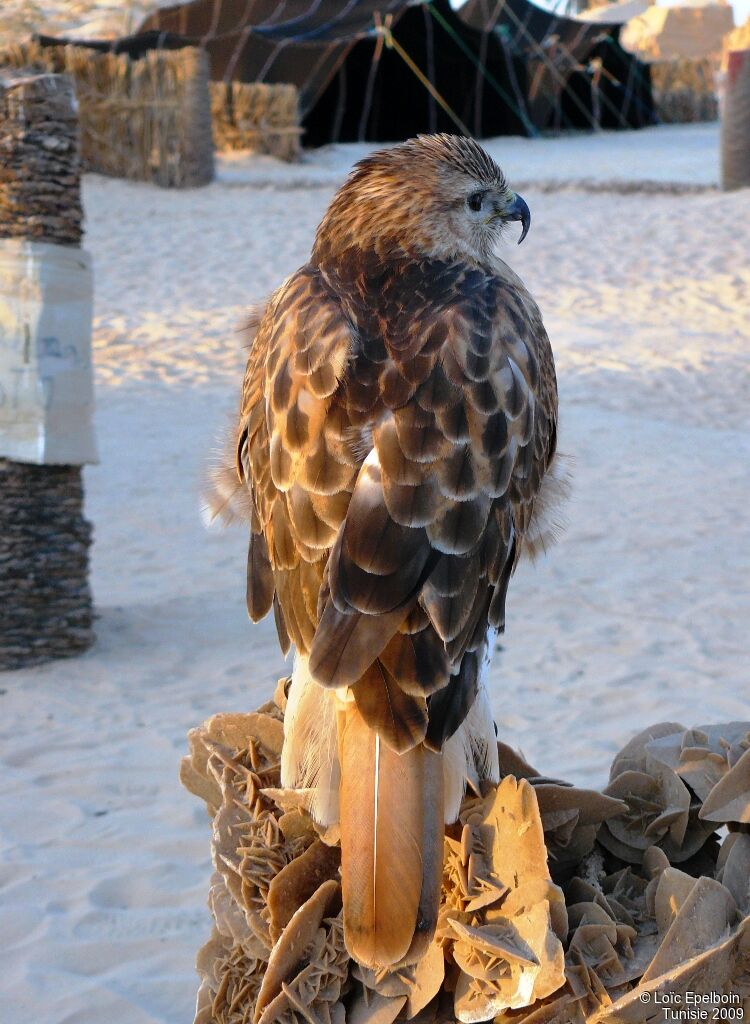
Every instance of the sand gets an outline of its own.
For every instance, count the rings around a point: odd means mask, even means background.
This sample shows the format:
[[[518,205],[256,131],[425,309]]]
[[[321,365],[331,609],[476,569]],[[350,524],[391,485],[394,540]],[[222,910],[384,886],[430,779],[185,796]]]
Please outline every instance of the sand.
[[[199,513],[200,480],[211,448],[233,410],[243,359],[235,326],[245,309],[306,258],[316,222],[358,147],[335,147],[296,169],[244,158],[222,163],[221,180],[204,190],[180,193],[91,176],[85,182],[88,241],[96,266],[95,334],[100,465],[86,470],[87,513],[95,525],[93,584],[99,617],[96,648],[80,659],[0,676],[0,768],[4,783],[0,814],[0,929],[5,947],[0,993],[1,1020],[39,1024],[183,1024],[190,1020],[196,986],[192,957],[207,934],[208,829],[197,802],[179,789],[177,770],[186,730],[217,710],[247,710],[263,701],[284,669],[269,621],[252,628],[243,606],[245,540],[240,531],[205,532]],[[582,784],[603,785],[613,752],[639,727],[665,718],[691,724],[750,716],[748,675],[750,524],[746,513],[750,451],[750,191],[726,195],[713,190],[717,128],[703,126],[618,136],[580,137],[541,143],[499,139],[493,146],[514,181],[523,181],[534,224],[525,244],[503,249],[541,303],[559,362],[562,450],[570,455],[573,487],[566,532],[544,560],[521,568],[509,591],[508,630],[491,670],[494,705],[503,738],[521,748],[539,768]],[[701,187],[690,194],[548,189],[551,180],[576,169],[588,179]]]
[[[0,42],[5,31],[10,39],[24,32],[40,32],[82,39],[114,38],[135,32],[146,16],[159,7],[167,6],[171,0],[3,0],[0,16]]]

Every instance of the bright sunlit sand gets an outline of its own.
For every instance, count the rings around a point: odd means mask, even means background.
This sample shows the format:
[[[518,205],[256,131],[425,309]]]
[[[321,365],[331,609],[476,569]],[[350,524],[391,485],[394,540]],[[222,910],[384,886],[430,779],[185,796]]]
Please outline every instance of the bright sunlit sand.
[[[292,167],[246,157],[222,160],[218,182],[202,190],[177,192],[90,175],[85,182],[86,242],[95,262],[95,339],[100,466],[86,469],[87,513],[94,525],[93,588],[99,617],[96,647],[79,659],[8,674],[1,679],[0,763],[3,776],[0,927],[6,944],[1,999],[16,1020],[47,1024],[180,1024],[192,1018],[195,952],[208,935],[206,819],[176,779],[187,730],[218,710],[250,710],[269,697],[284,668],[270,620],[252,628],[244,611],[245,535],[204,531],[198,493],[204,466],[237,401],[244,357],[236,327],[246,309],[307,258],[315,227],[337,184],[365,147],[338,145]],[[507,633],[492,666],[492,692],[501,735],[546,773],[601,787],[614,751],[642,726],[664,719],[693,725],[748,717],[747,637],[750,632],[750,524],[746,510],[750,432],[750,191],[724,194],[717,190],[718,128],[701,125],[541,141],[498,139],[488,147],[532,208],[532,231],[520,249],[509,232],[503,255],[521,274],[542,308],[556,354],[560,389],[560,449],[569,456],[573,485],[565,532],[544,560],[521,568],[509,596]]]

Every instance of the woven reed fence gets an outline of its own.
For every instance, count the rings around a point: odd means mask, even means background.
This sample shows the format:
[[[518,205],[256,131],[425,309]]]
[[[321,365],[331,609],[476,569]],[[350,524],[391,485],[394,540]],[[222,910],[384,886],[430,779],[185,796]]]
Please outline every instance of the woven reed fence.
[[[0,65],[71,74],[75,82],[79,107],[82,164],[85,170],[172,187],[194,187],[210,183],[214,172],[208,61],[205,51],[191,47],[174,51],[151,51],[135,61],[124,55],[101,53],[82,47],[41,47],[33,42],[10,46],[0,52]]]
[[[298,92],[295,86],[286,84],[271,85],[262,83],[211,82],[210,91],[214,138],[218,150],[248,149],[271,155],[287,162],[299,160],[302,130],[300,126]]]
[[[718,102],[716,86],[716,61],[707,58],[699,60],[656,61],[650,65],[651,79],[655,106],[660,121],[667,123],[690,123],[716,120],[718,116]]]

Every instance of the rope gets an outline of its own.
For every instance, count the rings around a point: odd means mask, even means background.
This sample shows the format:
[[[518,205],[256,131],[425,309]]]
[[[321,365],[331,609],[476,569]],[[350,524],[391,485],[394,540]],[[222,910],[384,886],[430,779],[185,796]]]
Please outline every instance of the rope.
[[[323,0],[315,0],[304,14],[298,15],[285,21],[276,21],[277,11],[269,18],[254,24],[247,24],[250,13],[248,8],[231,29],[204,36],[188,36],[186,18],[189,5],[180,6],[180,26],[178,32],[190,45],[201,46],[204,39],[215,42],[231,38],[240,33],[252,33],[264,38],[274,39],[294,25],[312,16],[322,4]],[[310,30],[296,33],[291,37],[281,36],[294,42],[313,40],[317,37],[324,35],[348,16],[361,0],[346,0],[345,5],[331,18]],[[370,27],[357,31],[347,31],[345,35],[333,37],[341,42],[352,43],[371,35]],[[388,12],[402,5],[403,0],[388,0],[381,4],[381,13]],[[164,8],[155,12],[158,28],[162,25],[161,12],[168,10]],[[161,34],[166,35],[170,30],[163,30]],[[282,0],[281,7],[285,7],[285,0]]]
[[[498,0],[491,22],[494,26],[503,11],[512,19],[517,29],[528,42],[551,73],[562,92],[567,92],[573,102],[588,121],[592,129],[596,130],[599,126],[596,121],[576,95],[564,78],[546,55],[541,44],[537,42],[531,34],[528,25],[533,9],[530,4],[524,23],[520,20],[506,0]],[[579,71],[584,70],[569,48],[558,40],[559,48],[574,68]],[[627,126],[621,113],[604,94],[599,97],[613,114],[616,120],[623,126]],[[575,42],[585,37],[589,29],[588,25],[582,25],[580,34]],[[607,35],[601,38],[613,45],[612,38]],[[610,76],[615,83],[621,84],[618,79]],[[547,32],[545,38],[552,34]],[[561,21],[558,17],[555,21]]]
[[[210,26],[208,30],[201,39],[201,46],[205,47],[206,41],[216,34],[223,6],[223,0],[214,0],[214,4]]]
[[[527,106],[519,83],[511,51],[510,42],[505,33],[498,33],[497,35],[501,43],[508,73],[519,107],[523,110],[528,124],[533,137],[539,137],[539,132],[536,127],[528,116]]]
[[[339,92],[338,94],[331,135],[331,141],[336,143],[339,142],[343,121],[346,109],[347,86],[346,63],[342,63],[338,72]]]
[[[365,97],[358,127],[358,141],[364,142],[374,93],[374,86],[384,45],[384,34],[378,33],[367,78]],[[381,15],[376,12],[375,17],[376,28],[381,25]],[[385,24],[390,26],[393,15],[387,14],[385,18]]]
[[[472,62],[504,101],[516,114],[531,137],[537,137],[539,133],[528,117],[527,113],[515,104],[494,76],[453,29],[440,12],[435,9],[433,5],[429,3],[428,8],[431,14],[451,37],[461,50]]]
[[[334,30],[356,7],[359,0],[346,0],[334,16],[312,28],[284,37],[283,33],[315,16],[321,8],[323,0],[312,0],[305,11],[287,20],[280,20],[288,2],[282,0],[271,16],[253,25],[249,24],[254,4],[253,0],[248,0],[238,22],[230,31],[216,32],[222,9],[222,0],[216,0],[212,13],[211,28],[196,43],[216,42],[240,34],[230,58],[224,80],[231,78],[250,35],[275,41],[276,45],[265,64],[260,78],[265,76],[278,53],[291,43],[319,39]],[[429,2],[425,6],[510,110],[515,113],[530,137],[538,137],[540,132],[530,119],[512,67],[512,58],[505,40],[495,25],[503,11],[516,25],[516,39],[521,35],[549,70],[561,93],[566,93],[593,129],[599,127],[597,121],[571,88],[569,83],[545,54],[543,47],[535,40],[528,27],[533,8],[528,4],[525,19],[521,20],[506,0],[497,0],[491,16],[488,11],[483,36],[490,32],[500,39],[516,97],[512,98],[489,70],[440,13]],[[472,134],[433,86],[430,76],[425,76],[388,30],[385,44],[397,52],[428,91],[432,101],[438,103],[455,124],[467,135]],[[602,75],[615,85],[624,88],[625,111],[633,101],[641,112],[647,105],[632,87],[633,76],[642,81],[642,72],[630,62],[627,84],[602,68]],[[628,126],[622,112],[597,88],[600,102],[610,111],[621,126]],[[558,43],[560,51],[566,55],[572,67],[580,72],[585,70],[565,44]],[[370,29],[348,34],[345,41],[351,46],[356,40],[369,37]],[[478,80],[475,88],[477,109],[474,116],[481,118],[482,93]],[[180,34],[186,36],[187,5],[180,9]],[[403,0],[387,0],[384,7],[387,12],[398,6]],[[583,24],[575,44],[589,32],[589,26]],[[615,42],[608,34],[600,39],[614,48]],[[430,121],[435,110],[431,103]],[[556,8],[562,0],[556,0]]]
[[[541,46],[529,36],[532,46],[539,51],[543,63],[550,71],[560,89],[560,95],[567,93],[578,108],[588,120],[591,128],[598,131],[601,127],[598,113],[590,113],[585,106],[578,98],[563,75],[546,56]],[[570,69],[579,73],[587,71],[586,66],[581,64],[566,45],[558,40],[558,45],[561,52],[570,65]],[[601,93],[600,98],[613,114],[622,127],[627,127],[621,111]],[[621,81],[610,76],[613,82],[620,85]]]
[[[482,132],[483,94],[483,87],[485,78],[480,69],[481,68],[477,68],[475,74],[474,97],[474,130],[476,135],[480,136]],[[489,38],[488,33],[483,32],[480,39],[479,61],[482,65],[486,64],[487,53]]]
[[[306,31],[296,32],[293,39],[298,42],[302,41],[313,40],[326,34],[330,29],[346,19],[356,7],[360,0],[347,0],[343,7],[332,17],[327,21]],[[272,36],[278,33],[279,29],[287,30],[291,26],[303,21],[310,16],[310,10],[304,14],[276,25],[262,26],[256,26],[253,30],[261,36]],[[387,6],[388,10],[398,4],[401,0],[392,0]],[[323,0],[316,0],[313,6],[316,11]]]
[[[275,20],[277,16],[277,11],[268,18],[257,24],[262,27],[275,27],[282,24],[285,28],[291,25],[294,25],[316,14],[321,5],[324,0],[313,0],[311,6],[305,12],[284,21]],[[281,6],[285,6],[284,1]]]
[[[473,137],[471,132],[424,74],[394,37],[389,27],[384,26],[379,30],[383,33],[385,40],[385,45],[396,52],[434,99],[463,134],[469,137]]]
[[[526,25],[522,24],[509,5],[503,1],[503,6],[520,31],[525,36],[544,64],[549,70],[556,82],[562,91],[569,90],[571,98],[594,130],[597,127],[592,115],[569,87],[564,78],[547,57],[542,47],[531,35]],[[570,58],[576,67],[580,66],[577,61],[569,54]],[[566,50],[563,44],[559,44],[562,50]]]
[[[223,82],[229,82],[233,77],[236,66],[243,51],[248,38],[251,32],[251,28],[247,25],[242,31],[239,40],[235,46],[223,77]]]
[[[629,82],[631,72],[637,80],[638,85],[646,89],[650,89],[650,81],[643,72],[640,60],[633,59],[630,64]],[[611,35],[607,34],[600,39],[602,43],[612,48],[618,47],[622,51],[622,47],[619,44]],[[648,108],[648,104],[644,100],[640,99],[637,94],[633,97],[637,107],[642,108]],[[648,119],[649,123],[654,123],[654,110],[648,109],[649,118]],[[604,71],[608,78],[615,83],[619,81],[609,72]]]
[[[427,72],[430,81],[434,82],[436,79],[433,26],[428,13],[429,5],[422,5],[422,12],[426,38]],[[430,95],[429,106],[429,131],[433,134],[437,132],[437,110],[434,99]]]
[[[625,92],[625,101],[623,105],[622,112],[623,118],[627,120],[631,99],[634,95],[633,86],[633,73],[635,62],[631,61],[629,64],[628,76],[627,81],[624,86]],[[602,64],[601,73],[606,77],[613,77],[606,71]]]
[[[258,73],[255,80],[259,82],[264,82],[265,78],[280,52],[293,43],[293,39],[287,38],[276,43],[261,69]]]
[[[628,61],[628,79],[626,84],[602,66],[599,73],[615,86],[624,88],[626,95],[622,110],[618,109],[605,95],[600,93],[600,98],[619,122],[621,127],[627,128],[626,112],[631,101],[634,100],[637,105],[644,107],[645,103],[632,94],[631,83],[633,75],[641,75],[636,58]],[[580,70],[581,66],[573,55],[573,48],[586,39],[588,26],[584,25],[578,35],[571,44],[559,43],[561,50],[565,52],[572,63],[576,64]],[[591,42],[605,44],[613,48],[617,45],[611,34],[607,33],[596,38]]]

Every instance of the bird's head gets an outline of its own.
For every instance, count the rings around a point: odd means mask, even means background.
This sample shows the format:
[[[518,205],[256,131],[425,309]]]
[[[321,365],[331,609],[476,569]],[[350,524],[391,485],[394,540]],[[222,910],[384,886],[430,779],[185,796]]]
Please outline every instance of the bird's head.
[[[446,260],[465,259],[482,264],[490,260],[504,226],[511,221],[522,221],[521,242],[530,227],[530,212],[524,200],[510,189],[500,168],[474,140],[465,137],[440,134],[418,137],[391,148],[374,153],[358,163],[330,205],[317,233],[314,255],[321,259],[355,248],[375,250],[382,257],[402,254]]]

